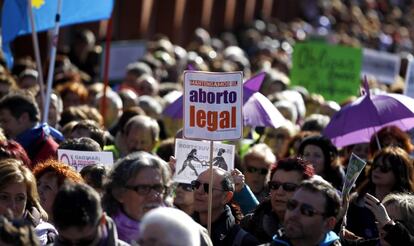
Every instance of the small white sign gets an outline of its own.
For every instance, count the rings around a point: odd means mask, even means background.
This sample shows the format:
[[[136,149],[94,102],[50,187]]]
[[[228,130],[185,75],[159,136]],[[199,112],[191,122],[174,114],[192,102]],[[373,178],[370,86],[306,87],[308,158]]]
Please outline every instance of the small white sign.
[[[197,141],[180,139],[176,139],[175,147],[176,171],[173,180],[182,183],[191,183],[192,180],[196,180],[199,174],[209,168],[210,152],[210,143],[205,141]],[[229,171],[234,169],[234,154],[235,149],[234,145],[231,145],[214,142],[213,153],[213,166],[217,166]]]
[[[404,94],[413,98],[414,98],[414,61],[412,60],[409,61],[408,65],[405,79],[405,83]]]
[[[73,167],[79,172],[83,167],[90,165],[97,164],[101,164],[110,167],[114,164],[113,156],[113,152],[102,152],[82,151],[78,151],[62,149],[58,149],[58,160],[69,165]]]
[[[221,140],[233,140],[242,138],[242,129],[243,125],[242,108],[243,99],[242,90],[243,83],[242,78],[242,72],[219,73],[215,73],[195,71],[184,71],[184,107],[184,137],[190,139]]]

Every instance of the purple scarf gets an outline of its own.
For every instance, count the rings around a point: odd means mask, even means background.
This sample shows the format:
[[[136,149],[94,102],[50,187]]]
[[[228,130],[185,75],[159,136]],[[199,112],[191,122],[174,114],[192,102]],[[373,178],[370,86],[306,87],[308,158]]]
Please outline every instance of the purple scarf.
[[[134,242],[138,240],[139,232],[139,226],[140,222],[132,219],[125,214],[125,213],[120,210],[116,215],[112,217],[116,225],[119,239],[120,239],[128,243],[130,243]]]

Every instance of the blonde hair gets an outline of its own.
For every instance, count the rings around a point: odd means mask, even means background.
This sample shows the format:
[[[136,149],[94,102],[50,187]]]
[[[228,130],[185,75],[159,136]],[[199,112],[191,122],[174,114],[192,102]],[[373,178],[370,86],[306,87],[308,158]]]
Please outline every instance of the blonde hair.
[[[26,210],[30,211],[33,207],[38,210],[43,220],[47,220],[48,217],[47,214],[40,204],[40,199],[38,194],[36,180],[34,176],[30,170],[24,166],[20,160],[14,159],[2,159],[0,162],[0,189],[4,188],[8,185],[14,183],[23,183],[26,185],[27,193],[27,197]]]
[[[276,157],[269,146],[268,145],[263,143],[259,143],[252,146],[245,155],[243,159],[244,161],[251,158],[254,159],[261,159],[267,164],[272,165],[276,163]]]

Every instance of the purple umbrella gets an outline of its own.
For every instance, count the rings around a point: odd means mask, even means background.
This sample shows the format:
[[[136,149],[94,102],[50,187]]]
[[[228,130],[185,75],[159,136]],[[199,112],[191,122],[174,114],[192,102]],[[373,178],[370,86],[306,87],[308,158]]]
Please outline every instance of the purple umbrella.
[[[372,136],[384,126],[394,125],[405,131],[414,127],[414,99],[400,94],[390,94],[371,95],[366,88],[367,94],[362,96],[352,103],[343,108],[333,116],[330,122],[323,132],[325,136],[329,137],[334,144],[339,147],[360,143],[365,143],[369,142]]]
[[[275,128],[280,127],[284,123],[285,119],[278,110],[265,96],[258,92],[263,81],[265,75],[264,73],[260,73],[250,79],[243,84],[243,110],[244,124],[251,126],[270,126]],[[177,119],[183,119],[183,97],[181,96],[175,101],[169,105],[164,109],[163,114],[169,117]]]

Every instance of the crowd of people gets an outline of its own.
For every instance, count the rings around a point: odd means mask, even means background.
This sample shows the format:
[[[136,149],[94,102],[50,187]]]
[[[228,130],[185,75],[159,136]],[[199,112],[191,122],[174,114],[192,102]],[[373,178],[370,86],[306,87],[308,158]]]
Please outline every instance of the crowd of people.
[[[304,3],[303,18],[288,22],[258,20],[236,32],[226,32],[215,38],[202,28],[195,29],[191,43],[185,48],[172,43],[166,36],[159,35],[148,41],[146,55],[125,67],[125,79],[106,88],[99,78],[99,47],[92,32],[87,30],[79,31],[68,48],[58,52],[53,79],[53,89],[47,122],[41,121],[44,102],[40,92],[38,68],[31,58],[17,58],[12,68],[7,68],[4,59],[0,61],[0,244],[15,245],[306,245],[414,245],[414,145],[410,134],[393,125],[385,126],[372,137],[371,141],[338,148],[322,133],[332,116],[359,96],[357,91],[344,102],[329,101],[303,87],[290,85],[291,57],[294,43],[314,38],[323,39],[331,43],[398,53],[404,60],[414,47],[410,23],[414,17],[411,1],[366,1],[320,1],[320,5],[310,6]],[[182,120],[163,115],[163,110],[183,93],[182,74],[189,66],[193,70],[220,72],[243,71],[245,81],[261,71],[266,75],[259,91],[267,97],[286,119],[280,127],[245,127],[243,139],[234,143],[236,147],[234,170],[226,170],[216,166],[211,170],[199,172],[189,161],[188,166],[197,174],[197,179],[185,183],[173,181],[178,172],[174,155],[175,139],[182,138]],[[111,151],[116,163],[110,167],[99,164],[86,166],[80,172],[57,159],[57,149],[84,151]],[[356,154],[367,163],[348,196],[341,194],[351,153]],[[369,78],[371,90],[384,93],[402,93],[401,77],[391,86]],[[212,190],[211,231],[208,231],[208,196]],[[194,152],[188,157],[197,158]]]

